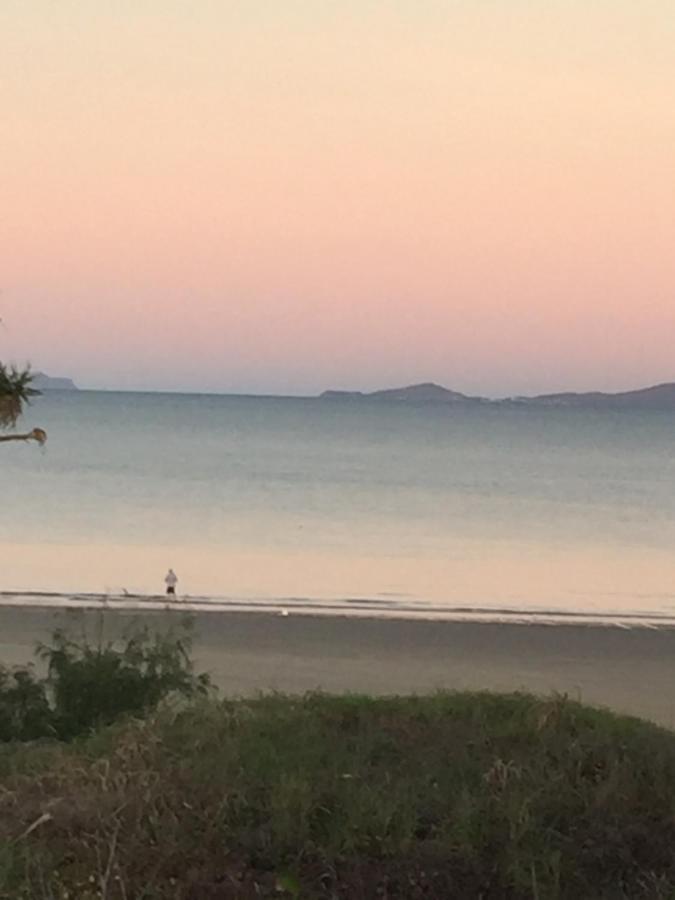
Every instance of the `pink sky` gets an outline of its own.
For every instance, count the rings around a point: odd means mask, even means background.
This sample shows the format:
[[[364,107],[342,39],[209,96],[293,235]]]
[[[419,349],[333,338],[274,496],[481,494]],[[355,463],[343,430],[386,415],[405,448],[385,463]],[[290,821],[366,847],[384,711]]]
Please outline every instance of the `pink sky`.
[[[675,379],[675,6],[671,0],[391,0],[199,0],[117,0],[113,3],[4,0],[0,6],[0,317],[0,358],[32,359],[37,368],[71,376],[86,386],[304,393],[331,387],[367,388],[429,379],[471,392],[502,394],[569,388],[622,388]]]

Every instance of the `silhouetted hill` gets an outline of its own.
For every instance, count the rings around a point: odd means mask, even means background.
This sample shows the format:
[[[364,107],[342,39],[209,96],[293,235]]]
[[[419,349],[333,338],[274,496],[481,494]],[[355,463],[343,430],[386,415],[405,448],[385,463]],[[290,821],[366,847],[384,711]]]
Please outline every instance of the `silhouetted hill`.
[[[34,374],[32,385],[35,389],[40,391],[53,390],[79,390],[70,378],[60,377],[52,377],[40,372]]]
[[[589,409],[620,409],[625,408],[675,410],[675,383],[666,383],[642,389],[616,393],[592,392],[568,392],[538,395],[531,397],[506,398],[502,400],[490,400],[486,398],[466,395],[432,383],[425,383],[409,386],[375,391],[371,393],[330,390],[321,394],[321,399],[339,400],[432,403],[467,406],[481,404],[544,407],[563,407]]]
[[[598,392],[578,393],[570,392],[535,396],[531,398],[519,398],[518,402],[528,405],[543,406],[559,406],[581,408],[608,408],[612,409],[629,408],[656,409],[670,409],[675,410],[675,383],[666,383],[647,388],[617,393],[608,393]]]
[[[443,387],[433,383],[423,383],[405,387],[381,390],[369,393],[341,391],[327,391],[320,395],[322,399],[333,399],[370,400],[400,402],[410,402],[456,404],[484,403],[489,402],[482,398],[469,396]]]

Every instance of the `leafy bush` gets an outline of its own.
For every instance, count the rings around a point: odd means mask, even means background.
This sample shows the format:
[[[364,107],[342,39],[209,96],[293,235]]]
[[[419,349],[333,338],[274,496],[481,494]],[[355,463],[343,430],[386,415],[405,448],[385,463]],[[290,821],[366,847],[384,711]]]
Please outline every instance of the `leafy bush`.
[[[126,715],[140,715],[155,707],[164,698],[173,694],[189,697],[208,692],[211,684],[207,675],[195,675],[190,657],[189,623],[185,620],[179,633],[173,630],[162,633],[151,633],[149,629],[134,624],[121,641],[91,643],[85,635],[77,641],[62,630],[55,631],[50,644],[40,644],[36,651],[47,664],[47,679],[37,679],[31,668],[8,670],[0,668],[0,741],[29,740],[49,736],[70,740],[97,727],[109,724]]]
[[[92,646],[87,640],[75,641],[60,629],[54,632],[51,646],[41,645],[37,651],[48,664],[48,679],[57,731],[60,737],[66,740],[102,725],[107,725],[127,714],[141,714],[154,707],[169,694],[189,696],[208,690],[209,680],[207,675],[195,676],[189,654],[190,643],[188,635],[178,636],[173,632],[151,634],[147,627],[135,627],[118,648],[113,641]]]
[[[0,741],[18,740],[22,741],[33,740],[53,733],[52,711],[48,701],[44,682],[37,680],[32,668],[18,668],[10,670],[0,665]]]

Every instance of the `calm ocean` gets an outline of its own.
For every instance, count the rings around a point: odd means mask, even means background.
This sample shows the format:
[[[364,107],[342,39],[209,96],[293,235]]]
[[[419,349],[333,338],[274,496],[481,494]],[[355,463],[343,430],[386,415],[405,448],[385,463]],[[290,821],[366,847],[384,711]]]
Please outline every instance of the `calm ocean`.
[[[160,592],[168,565],[178,572],[180,594],[232,603],[278,603],[329,610],[380,610],[382,614],[483,609],[496,611],[675,616],[675,415],[656,412],[607,412],[492,408],[453,410],[440,406],[274,398],[55,391],[36,401],[24,421],[49,431],[47,448],[7,444],[0,449],[0,590],[7,593],[68,592],[152,594]]]

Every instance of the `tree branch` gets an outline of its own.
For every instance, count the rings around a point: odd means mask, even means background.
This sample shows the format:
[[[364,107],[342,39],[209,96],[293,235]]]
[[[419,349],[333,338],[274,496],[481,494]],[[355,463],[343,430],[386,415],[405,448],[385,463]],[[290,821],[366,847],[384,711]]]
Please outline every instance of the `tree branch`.
[[[33,440],[42,445],[47,441],[47,433],[42,429],[38,428],[34,428],[31,432],[20,434],[0,435],[0,442],[21,441],[28,441]]]

